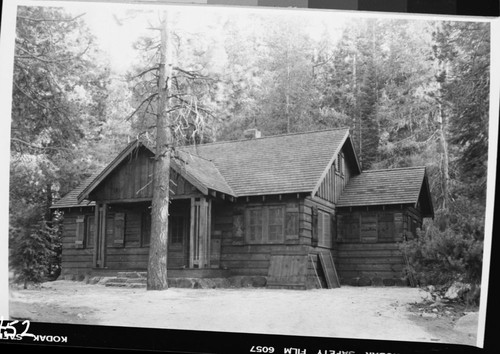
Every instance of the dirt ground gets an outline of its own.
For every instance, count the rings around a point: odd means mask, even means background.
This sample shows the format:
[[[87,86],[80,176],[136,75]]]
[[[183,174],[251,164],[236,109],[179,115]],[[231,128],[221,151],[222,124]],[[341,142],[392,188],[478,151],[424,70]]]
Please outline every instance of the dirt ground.
[[[10,318],[27,319],[32,321],[141,327],[275,334],[414,341],[476,345],[477,313],[468,313],[467,309],[447,307],[434,310],[426,301],[430,299],[428,293],[421,289],[404,287],[354,287],[344,286],[338,289],[298,290],[283,290],[256,288],[200,289],[171,288],[163,291],[148,291],[141,289],[118,288],[61,280],[43,284],[35,289],[10,289]]]

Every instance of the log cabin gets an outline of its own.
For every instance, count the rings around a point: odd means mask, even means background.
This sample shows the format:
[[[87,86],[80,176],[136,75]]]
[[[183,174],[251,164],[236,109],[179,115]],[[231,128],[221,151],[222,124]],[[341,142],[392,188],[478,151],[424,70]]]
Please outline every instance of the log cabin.
[[[348,129],[327,130],[262,137],[256,133],[253,138],[180,147],[171,161],[169,223],[167,266],[169,278],[210,277],[226,278],[239,276],[260,277],[266,287],[305,289],[323,287],[336,287],[342,284],[393,284],[407,281],[403,272],[405,259],[398,246],[401,241],[415,236],[425,217],[433,217],[433,206],[425,167],[413,167],[382,170],[362,171]],[[147,271],[151,222],[153,151],[140,141],[134,141],[127,146],[106,166],[54,204],[52,208],[63,212],[62,276],[76,276],[124,271]]]

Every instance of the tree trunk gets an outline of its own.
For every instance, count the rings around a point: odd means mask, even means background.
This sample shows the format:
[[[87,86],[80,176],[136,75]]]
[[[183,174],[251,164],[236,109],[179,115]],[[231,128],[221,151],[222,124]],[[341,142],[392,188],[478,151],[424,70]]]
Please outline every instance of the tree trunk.
[[[448,221],[449,217],[448,213],[449,205],[449,156],[447,136],[448,120],[445,103],[443,83],[447,80],[447,68],[446,63],[440,60],[439,64],[438,79],[438,117],[437,117],[439,125],[438,129],[441,155],[441,176],[442,198],[441,208],[443,212],[443,216],[440,223],[440,230],[443,231],[448,227]]]
[[[444,111],[443,105],[440,101],[439,106],[439,118],[440,122],[439,130],[440,142],[442,153],[441,173],[442,183],[442,191],[443,195],[442,204],[442,209],[445,210],[449,207],[449,161],[448,144],[446,136],[447,126],[447,117]]]
[[[167,98],[170,90],[170,81],[172,66],[170,36],[167,26],[169,26],[168,14],[164,14],[162,22],[161,34],[158,95],[157,128],[155,160],[153,174],[153,194],[151,218],[151,235],[150,242],[147,279],[147,290],[160,290],[168,288],[167,273],[168,231],[169,201],[170,163],[170,159],[172,144],[172,137],[170,129],[169,118],[166,109],[168,102]]]

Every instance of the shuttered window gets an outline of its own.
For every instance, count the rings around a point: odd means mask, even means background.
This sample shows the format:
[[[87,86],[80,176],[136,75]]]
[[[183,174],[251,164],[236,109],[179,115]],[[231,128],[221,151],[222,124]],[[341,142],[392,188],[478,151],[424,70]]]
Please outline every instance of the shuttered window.
[[[318,245],[330,248],[332,247],[332,222],[330,214],[323,211],[318,211]]]
[[[280,206],[281,207],[269,207],[268,212],[268,218],[269,222],[268,229],[268,241],[273,242],[282,241],[284,233],[284,208]]]
[[[76,223],[75,244],[76,248],[93,248],[94,236],[95,229],[94,228],[94,216],[83,215],[79,215],[76,219]]]
[[[93,248],[94,246],[95,223],[95,217],[93,216],[88,216],[86,222],[86,226],[85,247],[88,248]]]
[[[248,238],[249,242],[258,242],[262,241],[263,225],[262,212],[262,208],[252,208],[248,210],[248,229],[247,227],[248,233]]]
[[[298,211],[291,211],[287,210],[286,213],[286,218],[285,222],[286,228],[286,234],[287,238],[296,238],[298,237],[299,229],[299,215]]]
[[[114,238],[113,244],[116,246],[123,246],[125,241],[125,213],[115,213],[114,217],[114,221],[112,229],[113,229],[113,240]]]
[[[376,212],[368,212],[361,214],[360,229],[360,236],[361,242],[372,243],[377,242],[378,234],[378,218]]]
[[[85,235],[85,216],[83,215],[79,215],[81,216],[77,216],[76,223],[75,245],[78,248],[82,248],[84,247]]]
[[[354,212],[350,214],[337,215],[337,219],[338,237],[337,239],[346,242],[360,242],[360,214],[355,212]]]
[[[391,212],[379,212],[378,217],[378,242],[391,242],[395,240],[395,231],[394,214]]]
[[[247,208],[245,213],[246,225],[245,229],[247,242],[252,243],[280,243],[284,242],[285,235],[285,231],[290,233],[291,236],[298,235],[298,213],[291,212],[290,215],[286,211],[285,205],[268,205],[270,206],[254,207]]]

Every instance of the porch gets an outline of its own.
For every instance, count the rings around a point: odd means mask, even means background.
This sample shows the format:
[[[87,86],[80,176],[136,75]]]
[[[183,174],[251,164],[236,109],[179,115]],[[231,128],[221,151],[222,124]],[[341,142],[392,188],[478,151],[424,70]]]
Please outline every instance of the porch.
[[[119,271],[146,271],[148,259],[151,234],[151,201],[146,201],[134,202],[96,203],[94,214],[83,219],[80,228],[83,232],[82,248],[88,248],[87,253],[91,253],[92,259],[92,274]],[[218,276],[220,256],[220,240],[211,238],[211,200],[200,196],[195,196],[188,198],[171,199],[169,219],[167,269],[176,276],[189,277],[214,277]]]

